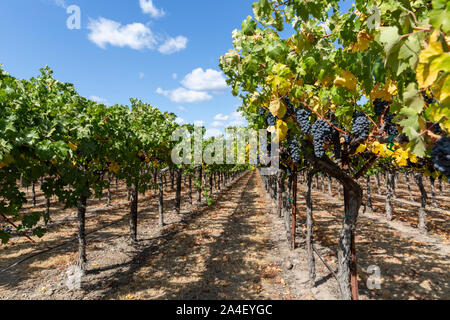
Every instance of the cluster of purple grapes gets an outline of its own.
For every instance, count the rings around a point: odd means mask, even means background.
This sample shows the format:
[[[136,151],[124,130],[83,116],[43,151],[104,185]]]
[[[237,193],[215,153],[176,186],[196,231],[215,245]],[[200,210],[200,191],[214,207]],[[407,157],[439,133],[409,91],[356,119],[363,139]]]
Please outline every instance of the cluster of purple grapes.
[[[443,135],[444,133],[444,132],[438,123],[437,123],[433,125],[432,128],[431,127],[433,133],[439,135]]]
[[[265,116],[267,111],[266,110],[265,108],[260,107],[258,110],[259,115],[263,117]]]
[[[437,102],[437,100],[432,96],[425,95],[424,98],[425,102],[428,104],[432,104]]]
[[[329,141],[333,143],[334,147],[334,151],[335,159],[340,159],[341,157],[341,147],[340,136],[339,131],[332,127],[331,130],[331,132],[328,138]],[[334,119],[332,122],[332,123],[334,127],[341,129],[343,129],[343,127],[338,124]],[[334,115],[331,116],[334,118]]]
[[[384,129],[386,134],[390,136],[394,136],[394,137],[399,135],[399,133],[398,131],[395,123],[393,123],[393,118],[394,120],[395,116],[396,115],[389,113],[385,115],[385,125]]]
[[[276,126],[277,120],[275,116],[274,116],[269,112],[267,116],[267,120],[268,126]]]
[[[300,163],[301,159],[300,154],[300,147],[298,143],[297,139],[293,138],[289,138],[288,141],[289,150],[291,155],[291,158],[294,163]]]
[[[313,136],[314,146],[314,152],[316,157],[321,158],[325,155],[324,144],[325,140],[329,137],[332,132],[331,127],[326,121],[322,119],[318,119],[312,126],[311,131],[311,135]]]
[[[389,102],[383,100],[379,98],[378,98],[373,102],[375,113],[378,117],[379,116],[383,115],[385,112],[389,112]]]
[[[288,117],[295,114],[295,108],[292,104],[288,96],[285,96],[283,99],[286,105],[287,109],[286,114],[283,120],[287,120]]]
[[[369,136],[370,128],[370,121],[365,115],[363,112],[358,112],[360,113],[355,113],[353,118],[354,118],[352,129],[352,133],[362,140],[366,140]]]
[[[432,150],[431,155],[435,168],[443,173],[446,177],[450,179],[450,137],[446,136],[437,141]]]
[[[296,117],[297,120],[303,133],[305,134],[309,134],[311,129],[311,125],[310,120],[311,113],[310,111],[303,108],[298,108],[295,113]]]

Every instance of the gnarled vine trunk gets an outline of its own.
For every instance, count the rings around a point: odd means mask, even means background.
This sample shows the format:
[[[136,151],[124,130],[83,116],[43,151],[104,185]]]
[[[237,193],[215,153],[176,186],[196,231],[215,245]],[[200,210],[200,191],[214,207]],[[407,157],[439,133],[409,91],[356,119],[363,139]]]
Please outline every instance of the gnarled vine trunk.
[[[193,203],[192,186],[192,177],[193,176],[189,175],[188,180],[189,196],[189,202],[191,206]]]
[[[435,183],[436,179],[434,177],[430,177],[431,194],[431,198],[432,204],[431,202],[432,207],[437,207],[436,196]]]
[[[165,225],[164,220],[164,193],[163,178],[164,177],[160,176],[158,187],[159,187],[158,204],[159,224],[160,227],[163,227]]]
[[[359,212],[362,202],[363,193],[361,188],[356,181],[359,177],[354,178],[350,176],[336,164],[327,157],[317,158],[312,154],[305,152],[305,156],[314,168],[323,172],[337,179],[344,186],[344,199],[345,215],[339,239],[338,256],[338,272],[337,276],[342,298],[347,300],[358,299],[358,290],[356,262],[356,251],[355,236],[356,224]],[[311,148],[309,142],[303,141],[304,147]]]
[[[387,220],[391,221],[392,219],[392,202],[393,194],[394,176],[391,170],[389,170],[386,174],[386,178],[385,182],[386,186],[386,195],[385,206],[386,216]]]
[[[367,199],[367,206],[369,210],[369,212],[373,212],[373,206],[371,190],[371,177],[369,176],[366,177],[366,181]]]
[[[315,267],[315,260],[313,248],[313,226],[314,222],[313,217],[313,207],[311,198],[312,180],[314,175],[314,171],[308,172],[307,181],[306,204],[306,220],[307,234],[306,239],[307,253],[307,257],[309,269],[309,277],[310,287],[314,287],[315,285],[316,272]]]
[[[182,180],[182,172],[181,170],[177,170],[176,175],[176,193],[175,206],[175,210],[177,214],[180,214],[181,210],[181,198]]]
[[[419,222],[418,227],[420,231],[426,233],[427,229],[426,224],[426,214],[427,194],[423,184],[423,177],[421,173],[416,173],[415,175],[415,179],[421,193],[421,207],[419,210]]]
[[[87,181],[85,184],[85,189],[80,196],[78,203],[77,209],[78,231],[78,261],[77,263],[80,270],[84,272],[86,269],[87,258],[86,255],[86,239],[85,222],[87,206],[87,193],[89,189],[89,184]]]
[[[138,181],[139,180],[135,179],[134,183],[133,183],[129,189],[130,189],[130,215],[129,219],[130,233],[130,238],[132,242],[137,242],[137,230],[138,208]]]
[[[203,176],[203,170],[201,167],[198,171],[197,181],[200,183],[200,186],[197,187],[197,203],[199,204],[201,203],[202,195],[202,188],[201,188]]]

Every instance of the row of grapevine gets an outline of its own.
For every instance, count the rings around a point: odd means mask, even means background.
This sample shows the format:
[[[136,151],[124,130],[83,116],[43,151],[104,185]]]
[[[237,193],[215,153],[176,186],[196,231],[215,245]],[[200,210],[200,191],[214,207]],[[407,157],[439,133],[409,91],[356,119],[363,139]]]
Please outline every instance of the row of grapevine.
[[[285,178],[296,181],[297,171],[308,171],[308,191],[314,174],[320,172],[335,179],[342,185],[345,209],[338,247],[338,280],[343,299],[358,299],[355,245],[356,224],[363,199],[363,189],[360,183],[361,178],[386,171],[389,182],[386,204],[387,212],[391,206],[393,175],[400,171],[413,172],[424,197],[422,173],[446,181],[450,176],[450,99],[449,30],[448,17],[450,9],[448,1],[437,0],[393,1],[356,1],[348,12],[341,12],[341,1],[335,0],[328,1],[320,0],[307,1],[259,0],[253,4],[254,14],[242,22],[242,29],[233,31],[233,49],[220,58],[220,66],[225,73],[235,95],[239,95],[243,102],[241,109],[253,129],[265,129],[277,135],[280,141],[281,168],[277,185],[281,187]],[[426,201],[422,201],[420,227],[424,226]],[[307,213],[309,227],[312,223],[312,213]],[[307,237],[312,243],[312,233]]]
[[[171,159],[172,151],[178,142],[172,140],[172,135],[179,127],[174,114],[162,112],[157,108],[136,99],[131,99],[131,106],[117,105],[108,107],[82,97],[76,93],[73,85],[56,81],[52,75],[52,70],[46,67],[37,78],[26,80],[15,79],[0,68],[0,213],[4,221],[14,227],[19,235],[43,237],[45,230],[41,221],[47,224],[50,220],[50,198],[55,197],[68,208],[77,208],[79,254],[78,265],[83,271],[86,267],[86,232],[85,224],[88,199],[94,197],[101,198],[107,189],[109,204],[111,184],[114,179],[125,183],[129,196],[129,211],[130,239],[135,243],[138,239],[138,226],[139,196],[149,190],[158,190],[159,214],[160,225],[164,226],[164,186],[167,182],[167,174],[171,173],[172,187],[176,176],[176,213],[181,212],[181,192],[183,175],[189,178],[189,194],[192,201],[192,181],[197,191],[197,202],[201,202],[203,195],[210,204],[213,187],[219,187],[231,181],[237,173],[247,168],[243,165],[217,165],[209,166],[203,163],[175,165]],[[35,188],[40,187],[46,198],[46,210],[24,214],[20,211],[27,200],[20,186],[33,186],[33,204],[36,205]],[[11,230],[1,229],[0,236],[3,244],[8,242]],[[203,139],[202,151],[217,138]],[[194,126],[185,124],[184,128],[190,135],[195,131]],[[206,131],[202,128],[202,137]]]

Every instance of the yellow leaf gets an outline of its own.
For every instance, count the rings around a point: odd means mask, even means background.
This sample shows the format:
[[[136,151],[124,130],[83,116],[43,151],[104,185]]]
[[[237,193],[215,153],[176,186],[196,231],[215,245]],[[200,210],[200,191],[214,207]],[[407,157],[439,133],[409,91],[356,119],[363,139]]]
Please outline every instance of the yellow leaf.
[[[439,42],[439,30],[435,30],[431,36],[430,38],[429,45],[426,49],[422,50],[422,51],[419,56],[419,63],[425,64],[429,63],[432,58],[436,56],[438,56],[443,52],[443,48],[441,42]]]
[[[371,102],[372,102],[379,98],[385,101],[389,101],[388,102],[392,100],[392,96],[387,87],[388,86],[383,86],[381,89],[381,84],[379,83],[377,83],[370,94],[370,98]],[[393,91],[393,88],[391,88],[391,91]]]
[[[444,70],[448,64],[448,60],[450,59],[450,52],[444,52],[442,44],[439,40],[439,31],[435,30],[431,36],[428,47],[421,52],[419,56],[419,63],[416,70],[417,76],[417,80],[419,85],[419,89],[426,88],[430,86],[435,82],[439,75],[440,71]],[[449,69],[444,71],[450,71]]]
[[[284,141],[286,138],[288,130],[288,126],[287,125],[284,121],[280,120],[277,120],[277,133],[279,138],[279,142]]]
[[[352,52],[353,53],[358,52],[358,51],[362,52],[370,48],[370,41],[371,41],[375,38],[364,30],[360,32],[359,33],[357,37],[357,43],[353,45]]]
[[[337,76],[334,82],[335,85],[339,86],[344,87],[351,91],[356,91],[356,78],[351,72],[347,71],[341,71],[339,76]]]
[[[286,113],[286,107],[281,99],[274,95],[275,96],[272,96],[269,107],[269,109],[272,114],[280,119],[283,118]]]
[[[355,154],[359,154],[364,152],[367,148],[368,147],[364,144],[361,144],[357,149]]]
[[[109,167],[109,171],[114,173],[116,174],[118,173],[120,169],[120,165],[114,162],[110,164]]]
[[[390,79],[387,79],[386,83],[385,88],[389,94],[391,94],[393,96],[397,94],[398,93],[398,89],[397,82]]]
[[[5,168],[3,167],[7,167],[7,164],[3,162],[4,163],[0,163],[0,169]]]
[[[445,103],[448,98],[449,100],[450,96],[450,75],[449,73],[441,82],[440,80],[439,86],[435,91],[437,92],[436,96],[439,101],[441,101],[441,103]]]

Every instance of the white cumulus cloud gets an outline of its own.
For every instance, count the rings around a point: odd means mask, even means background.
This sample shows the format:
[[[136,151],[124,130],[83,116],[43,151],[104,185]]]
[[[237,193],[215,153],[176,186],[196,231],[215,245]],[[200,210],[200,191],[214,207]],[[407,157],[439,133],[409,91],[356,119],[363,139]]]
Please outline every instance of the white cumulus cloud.
[[[183,79],[181,83],[187,88],[192,90],[203,91],[221,91],[227,89],[226,81],[223,73],[212,69],[208,69],[204,71],[202,68],[197,68],[190,73]]]
[[[217,129],[207,129],[205,133],[205,139],[207,139],[211,137],[216,137],[224,134],[223,133],[223,132]]]
[[[124,25],[118,22],[101,17],[97,20],[91,20],[87,28],[91,31],[88,37],[90,41],[91,41],[104,50],[108,44],[113,46],[124,47],[128,46],[133,49],[138,50],[145,48],[152,49],[156,46],[157,41],[151,30],[146,26],[140,23],[135,23]]]
[[[165,14],[164,10],[156,8],[156,6],[154,5],[152,0],[140,0],[140,6],[142,10],[143,13],[148,14],[154,18],[159,18],[165,15]]]
[[[212,128],[213,127],[217,127],[215,128],[219,127],[223,127],[225,126],[224,122],[219,121],[215,121],[211,123]]]
[[[211,123],[212,128],[213,127],[228,127],[232,126],[235,127],[242,126],[246,126],[247,122],[245,118],[238,112],[233,112],[232,114],[226,115],[220,113],[215,116],[214,119],[215,121]]]
[[[231,116],[221,114],[220,112],[219,114],[217,114],[214,118],[214,120],[223,121],[227,121],[230,117]]]
[[[195,122],[194,120],[194,126],[200,127],[204,126],[205,122],[200,120],[196,120]]]
[[[62,8],[66,8],[68,7],[65,1],[66,0],[54,0],[55,5],[57,5],[57,6]]]
[[[180,88],[172,90],[165,90],[158,88],[156,92],[169,98],[172,102],[179,103],[196,103],[208,101],[213,97],[206,92],[199,91],[189,90],[185,88]]]
[[[89,99],[96,102],[100,104],[104,104],[107,105],[108,103],[109,102],[105,99],[97,96],[90,96]]]
[[[187,47],[188,39],[183,36],[179,36],[174,38],[168,38],[160,47],[159,45],[158,51],[163,54],[172,54],[179,51],[183,50]]]

